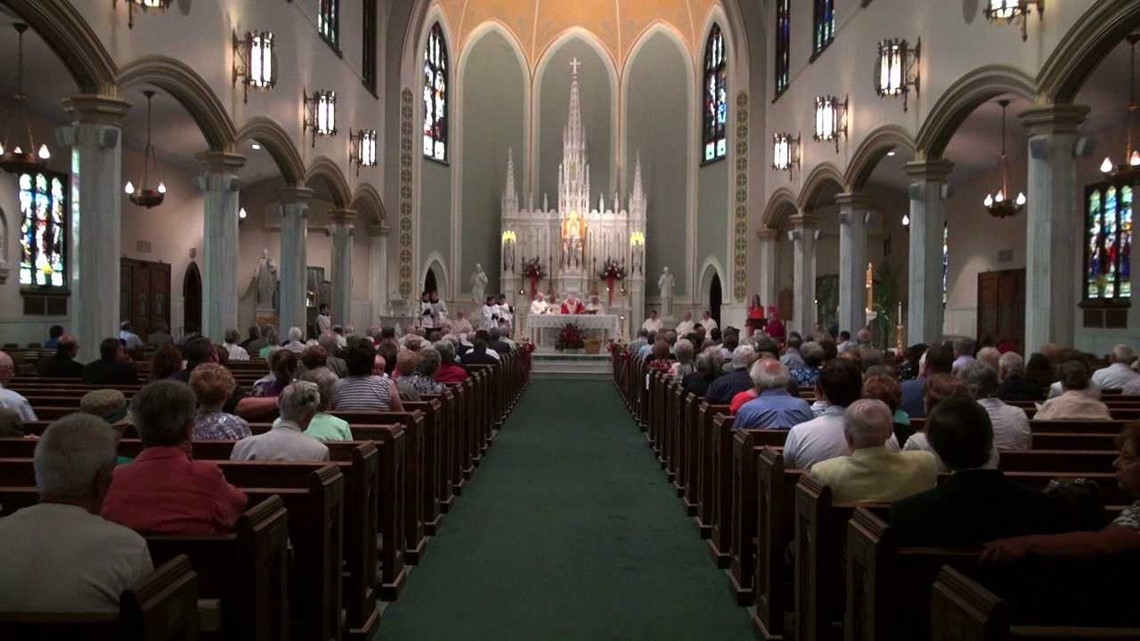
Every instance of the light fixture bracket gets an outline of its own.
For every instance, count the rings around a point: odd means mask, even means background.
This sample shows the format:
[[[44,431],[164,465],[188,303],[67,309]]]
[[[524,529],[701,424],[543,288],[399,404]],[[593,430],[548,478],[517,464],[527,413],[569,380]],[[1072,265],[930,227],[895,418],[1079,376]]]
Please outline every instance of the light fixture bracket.
[[[335,136],[338,131],[336,125],[336,92],[331,90],[316,90],[310,93],[306,90],[303,94],[304,117],[303,131],[312,131],[312,139],[311,146],[315,148],[317,137]]]
[[[921,61],[921,38],[918,38],[914,46],[910,47],[907,40],[895,38],[881,40],[878,45],[878,57],[874,77],[875,91],[881,98],[903,96],[904,113],[908,111],[909,95],[912,86],[916,96],[920,96],[921,79],[919,66]]]
[[[793,178],[795,170],[802,166],[802,138],[798,133],[793,137],[791,133],[781,132],[773,135],[773,157],[772,168],[778,171],[787,171],[790,182]]]
[[[146,13],[163,13],[167,11],[173,2],[173,0],[123,0],[128,8],[128,28],[133,30],[134,22],[134,12],[137,6],[139,11]],[[116,9],[120,0],[112,0]]]
[[[362,129],[355,131],[350,130],[350,148],[349,153],[350,163],[356,167],[356,174],[359,175],[361,167],[377,167],[377,134],[375,129]]]
[[[236,86],[241,77],[243,88],[243,103],[248,103],[249,89],[268,91],[275,87],[277,80],[277,63],[274,33],[266,31],[247,31],[244,37],[240,38],[235,30],[232,35],[233,56],[232,86]]]
[[[989,22],[1008,24],[1019,21],[1023,43],[1028,36],[1027,25],[1029,16],[1032,12],[1030,7],[1035,7],[1039,17],[1043,16],[1044,6],[1044,0],[988,0],[987,5],[983,12]]]
[[[841,103],[837,97],[828,95],[816,96],[815,103],[815,131],[812,139],[818,142],[834,142],[835,152],[839,154],[839,139],[841,135],[846,139],[848,132],[848,117],[849,99],[846,95]]]

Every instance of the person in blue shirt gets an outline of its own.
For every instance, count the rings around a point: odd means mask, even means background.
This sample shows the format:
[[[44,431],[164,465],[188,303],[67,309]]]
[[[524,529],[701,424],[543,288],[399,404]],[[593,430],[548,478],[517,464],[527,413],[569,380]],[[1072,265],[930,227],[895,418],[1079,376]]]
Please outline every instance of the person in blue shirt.
[[[801,398],[793,396],[787,390],[790,377],[788,369],[779,361],[773,358],[766,358],[758,361],[751,367],[750,374],[758,394],[757,398],[746,403],[740,408],[733,425],[735,429],[789,429],[797,424],[809,421],[814,417],[810,405]]]
[[[920,361],[918,378],[902,382],[902,400],[899,407],[906,412],[911,419],[925,418],[924,399],[923,401],[925,383],[928,377],[938,374],[950,374],[953,366],[954,356],[952,350],[940,345],[934,345],[928,349]]]
[[[64,334],[64,328],[60,325],[52,325],[49,329],[49,337],[43,344],[43,348],[48,349],[57,349],[60,339]]]

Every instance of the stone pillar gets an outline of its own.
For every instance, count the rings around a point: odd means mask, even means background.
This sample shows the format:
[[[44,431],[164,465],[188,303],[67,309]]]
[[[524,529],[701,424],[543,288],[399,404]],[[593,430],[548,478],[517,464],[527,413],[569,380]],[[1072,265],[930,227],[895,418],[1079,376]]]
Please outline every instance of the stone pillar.
[[[334,324],[351,325],[353,280],[353,246],[355,211],[346,209],[329,211],[332,223],[328,229],[332,239],[332,311],[332,316]]]
[[[818,217],[803,213],[792,216],[789,220],[792,227],[788,237],[794,242],[794,301],[792,327],[805,335],[813,331],[816,317],[815,290],[815,242],[818,238]]]
[[[69,305],[69,331],[78,339],[80,346],[79,361],[98,359],[101,339],[118,335],[121,311],[120,303],[121,211],[122,202],[121,127],[131,104],[116,98],[82,94],[63,100],[63,107],[71,115],[72,125],[58,130],[58,142],[71,148],[70,223],[70,251],[68,257],[70,298]]]
[[[778,306],[777,280],[778,258],[778,247],[779,235],[776,229],[763,227],[756,232],[759,239],[760,276],[758,293],[762,305]]]
[[[1089,107],[1067,104],[1033,108],[1021,113],[1022,124],[1028,129],[1028,171],[1026,219],[1027,229],[1026,248],[1025,354],[1051,342],[1071,347],[1074,343],[1076,312],[1080,295],[1082,269],[1075,264],[1083,239],[1083,218],[1077,213],[1082,211],[1076,173],[1076,163],[1080,139],[1077,130],[1089,112]]]
[[[372,225],[369,229],[370,246],[369,297],[371,302],[372,317],[369,324],[375,324],[379,322],[379,318],[387,314],[388,308],[387,247],[389,227],[384,225]]]
[[[308,202],[314,192],[306,188],[287,188],[279,191],[278,212],[281,218],[280,232],[279,301],[279,328],[283,338],[290,327],[299,327],[304,331],[306,327],[307,230],[308,216]]]
[[[868,305],[866,298],[865,280],[867,257],[866,246],[867,242],[866,227],[868,212],[867,198],[861,193],[841,193],[834,198],[839,206],[840,234],[839,306],[838,322],[840,330],[847,330],[853,334],[866,325],[866,309]]]
[[[940,341],[943,335],[942,262],[942,243],[945,220],[944,191],[946,179],[954,166],[951,162],[940,159],[910,161],[906,166],[906,171],[911,180],[909,189],[910,205],[910,227],[908,285],[908,339],[911,344],[922,343],[932,344]]]
[[[222,342],[227,329],[238,329],[238,239],[240,179],[236,172],[246,163],[244,156],[223,152],[205,152],[196,157],[205,172],[196,178],[197,185],[204,195],[203,288],[203,325],[200,333],[217,343]]]

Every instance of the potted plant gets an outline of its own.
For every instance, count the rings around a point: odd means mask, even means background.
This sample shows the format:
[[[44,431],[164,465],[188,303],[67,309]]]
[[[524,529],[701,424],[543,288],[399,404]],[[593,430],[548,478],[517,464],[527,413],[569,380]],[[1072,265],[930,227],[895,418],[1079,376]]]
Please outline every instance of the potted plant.
[[[567,323],[560,330],[555,346],[556,350],[560,352],[573,353],[581,353],[585,346],[584,336],[580,327],[574,323]]]

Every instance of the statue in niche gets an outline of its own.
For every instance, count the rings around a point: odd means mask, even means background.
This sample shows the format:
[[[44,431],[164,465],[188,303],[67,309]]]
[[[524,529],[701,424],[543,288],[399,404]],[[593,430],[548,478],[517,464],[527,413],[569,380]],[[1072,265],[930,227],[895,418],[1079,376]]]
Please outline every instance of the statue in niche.
[[[256,293],[256,308],[261,309],[275,309],[275,296],[277,289],[277,282],[278,268],[276,263],[271,257],[268,249],[263,249],[262,254],[258,262],[251,284]]]
[[[481,304],[485,302],[485,290],[488,283],[488,278],[480,264],[476,263],[474,271],[470,279],[471,283],[471,287],[472,297],[476,304]]]
[[[675,287],[675,277],[667,266],[663,268],[663,272],[659,278],[658,282],[661,314],[662,317],[670,317],[672,313],[673,296]]]

